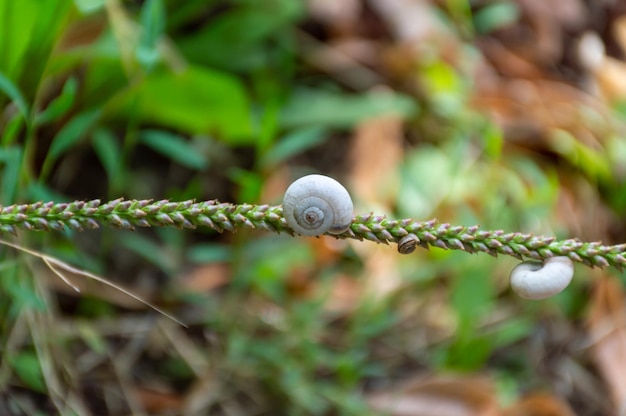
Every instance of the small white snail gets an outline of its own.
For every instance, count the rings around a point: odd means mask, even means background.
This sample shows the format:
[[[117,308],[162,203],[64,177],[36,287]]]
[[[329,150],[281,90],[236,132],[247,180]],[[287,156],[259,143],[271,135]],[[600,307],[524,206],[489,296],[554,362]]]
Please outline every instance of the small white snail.
[[[347,190],[337,181],[329,177],[321,175],[309,175],[301,178],[292,183],[285,192],[283,203],[283,215],[288,224],[296,233],[308,236],[317,236],[328,232],[332,234],[340,234],[346,231],[351,225],[353,214],[353,203]]]
[[[543,262],[533,261],[526,261],[519,264],[511,270],[510,282],[513,289],[520,297],[527,299],[539,300],[544,299],[557,294],[564,290],[572,280],[574,269],[572,260],[564,256],[558,256],[547,259]]]

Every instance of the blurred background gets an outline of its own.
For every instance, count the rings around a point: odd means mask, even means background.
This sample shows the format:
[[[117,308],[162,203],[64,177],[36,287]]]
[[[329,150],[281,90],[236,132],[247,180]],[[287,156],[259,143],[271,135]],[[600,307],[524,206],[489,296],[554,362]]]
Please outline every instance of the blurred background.
[[[323,173],[339,179],[351,191],[357,212],[440,221],[613,244],[626,242],[626,4],[610,0],[145,0],[0,0],[0,204],[91,199],[186,199],[278,204],[288,183],[307,173]],[[205,230],[143,229],[134,232],[106,229],[85,232],[27,233],[3,237],[109,279],[187,323],[186,329],[121,292],[74,275],[78,294],[35,257],[0,247],[0,413],[8,415],[503,415],[612,415],[626,410],[626,338],[623,278],[615,271],[578,267],[571,287],[548,301],[523,301],[510,291],[507,279],[516,260],[433,249],[400,256],[394,247],[329,238],[296,238],[247,230],[221,234]]]

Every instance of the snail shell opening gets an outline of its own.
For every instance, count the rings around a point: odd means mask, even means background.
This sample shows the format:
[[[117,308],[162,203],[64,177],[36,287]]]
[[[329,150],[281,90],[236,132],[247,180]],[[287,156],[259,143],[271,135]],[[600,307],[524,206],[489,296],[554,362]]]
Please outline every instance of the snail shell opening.
[[[511,285],[514,291],[521,297],[526,299],[539,300],[553,296],[563,291],[571,282],[574,272],[574,268],[572,260],[564,256],[558,256],[547,259],[545,262],[531,261],[526,261],[519,264],[512,270],[510,280]]]

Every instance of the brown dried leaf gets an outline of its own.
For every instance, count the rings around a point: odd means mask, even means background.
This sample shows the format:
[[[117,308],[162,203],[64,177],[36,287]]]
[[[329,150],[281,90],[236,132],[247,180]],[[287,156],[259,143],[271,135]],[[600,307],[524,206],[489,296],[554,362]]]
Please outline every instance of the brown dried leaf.
[[[575,414],[568,404],[557,398],[546,394],[537,393],[526,397],[517,402],[503,413],[503,416],[574,416]]]
[[[581,0],[520,0],[517,4],[520,10],[521,17],[517,23],[499,32],[498,37],[513,52],[524,60],[545,69],[547,75],[552,67],[560,63],[564,55],[565,40],[569,31],[579,29],[584,25],[588,15]]]
[[[611,393],[612,399],[617,409],[626,409],[626,304],[624,300],[624,289],[621,282],[617,278],[607,275],[598,273],[597,281],[591,303],[591,310],[589,316],[589,330],[591,338],[595,341],[591,351],[599,371],[606,382]]]
[[[265,178],[262,191],[259,200],[269,204],[281,204],[285,191],[290,183],[291,173],[287,166],[282,163],[280,166],[272,171],[270,175]]]
[[[448,38],[456,38],[456,36],[443,24],[431,2],[426,0],[370,0],[369,3],[381,16],[386,21],[390,31],[395,35],[396,39],[414,43],[415,47],[427,46],[427,41]]]
[[[182,289],[194,292],[208,292],[218,288],[226,284],[230,279],[230,266],[224,263],[212,263],[199,266],[197,266],[179,280]]]
[[[617,19],[613,22],[613,26],[611,27],[613,36],[614,36],[615,40],[620,47],[623,52],[626,52],[626,15]]]
[[[558,224],[568,230],[570,234],[579,238],[584,241],[600,241],[610,235],[615,223],[619,221],[613,211],[605,205],[599,202],[597,186],[582,178],[562,175],[559,196],[554,212],[553,224]]]
[[[373,393],[369,395],[368,402],[375,411],[393,416],[495,416],[500,414],[494,387],[490,381],[481,377],[432,377],[415,379],[387,391]]]
[[[357,20],[360,14],[362,8],[362,4],[360,0],[344,0],[340,1],[332,0],[309,0],[307,5],[311,16],[330,24],[336,25],[342,22],[353,22]]]
[[[476,106],[491,112],[493,118],[505,130],[505,134],[510,141],[518,141],[526,147],[549,147],[546,140],[551,131],[562,130],[569,132],[586,145],[595,148],[600,148],[600,139],[608,134],[614,126],[608,109],[595,97],[565,83],[535,79],[502,79],[498,82],[485,85],[475,93],[474,102]],[[594,113],[598,119],[592,124],[588,121],[588,113]]]
[[[366,56],[370,54],[371,45],[367,43],[361,44],[361,48],[354,54],[354,48],[343,48],[341,43],[337,44],[321,42],[303,31],[297,33],[299,47],[302,57],[310,65],[330,74],[338,81],[351,88],[359,90],[364,90],[384,83],[383,78],[377,73],[359,61],[360,55],[363,55],[363,45],[367,48]]]
[[[137,398],[145,411],[158,413],[167,411],[171,412],[180,410],[182,406],[183,402],[182,398],[175,392],[157,391],[140,387],[136,387],[134,390],[134,394]]]
[[[356,129],[351,148],[350,158],[352,167],[349,177],[350,184],[356,199],[357,211],[391,212],[397,197],[399,178],[398,166],[400,165],[403,155],[402,120],[395,116],[385,116],[368,120],[360,124]],[[395,250],[370,244],[351,244],[364,263],[363,279],[362,283],[367,293],[377,297],[385,295],[397,288],[401,283],[397,265],[398,254]]]
[[[295,267],[291,270],[285,283],[288,292],[292,298],[306,298],[314,294],[316,289],[321,282],[315,277],[319,275],[319,270],[336,263],[342,255],[348,243],[347,241],[328,236],[322,236],[318,238],[311,238],[304,240],[312,249],[315,260],[312,266],[303,266]],[[350,310],[353,306],[347,306]]]
[[[222,397],[222,394],[218,380],[212,372],[207,372],[205,376],[197,378],[187,391],[185,395],[183,408],[181,414],[190,415],[206,414],[206,409],[210,407],[213,403],[220,401],[225,402],[227,400]]]
[[[331,291],[325,303],[324,308],[329,311],[337,313],[348,314],[355,310],[358,305],[362,295],[363,291],[362,283],[358,280],[345,276],[336,276],[333,280]]]
[[[94,16],[89,19],[82,19],[75,22],[70,26],[68,28],[63,35],[59,47],[64,50],[89,45],[96,42],[106,28],[107,21],[104,15],[99,14]]]
[[[500,41],[494,38],[486,38],[478,41],[480,47],[485,57],[496,67],[498,72],[505,76],[513,77],[532,78],[540,78],[542,75],[541,69],[534,64],[503,45]],[[480,78],[478,82],[483,82]]]
[[[596,69],[594,73],[595,78],[602,93],[605,98],[610,101],[618,101],[624,99],[626,96],[626,64],[622,61],[609,57],[605,57],[601,64]]]
[[[373,204],[380,205],[381,201],[385,201],[387,205],[381,208],[388,212],[391,201],[396,198],[398,179],[398,168],[403,156],[403,137],[402,120],[398,117],[391,115],[368,120],[362,123],[357,127],[352,143],[350,157],[351,162],[350,183],[353,192],[361,202],[368,206]]]

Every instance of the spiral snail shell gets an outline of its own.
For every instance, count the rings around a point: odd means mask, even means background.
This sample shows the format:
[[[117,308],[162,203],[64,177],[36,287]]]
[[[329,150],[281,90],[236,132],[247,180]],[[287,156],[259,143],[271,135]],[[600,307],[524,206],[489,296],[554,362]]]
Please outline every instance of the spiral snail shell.
[[[574,269],[573,263],[570,258],[563,256],[558,256],[547,259],[543,262],[533,261],[526,261],[519,264],[511,271],[510,282],[513,289],[520,297],[527,299],[539,300],[544,299],[557,294],[564,290],[572,280]]]
[[[419,239],[414,233],[410,233],[398,241],[397,251],[401,254],[409,254],[415,251],[416,248],[419,243]]]
[[[286,191],[283,200],[283,214],[287,223],[296,233],[307,236],[317,236],[325,233],[340,234],[346,231],[351,225],[353,214],[353,203],[347,190],[337,181],[327,176],[313,174],[301,178],[292,183]]]

